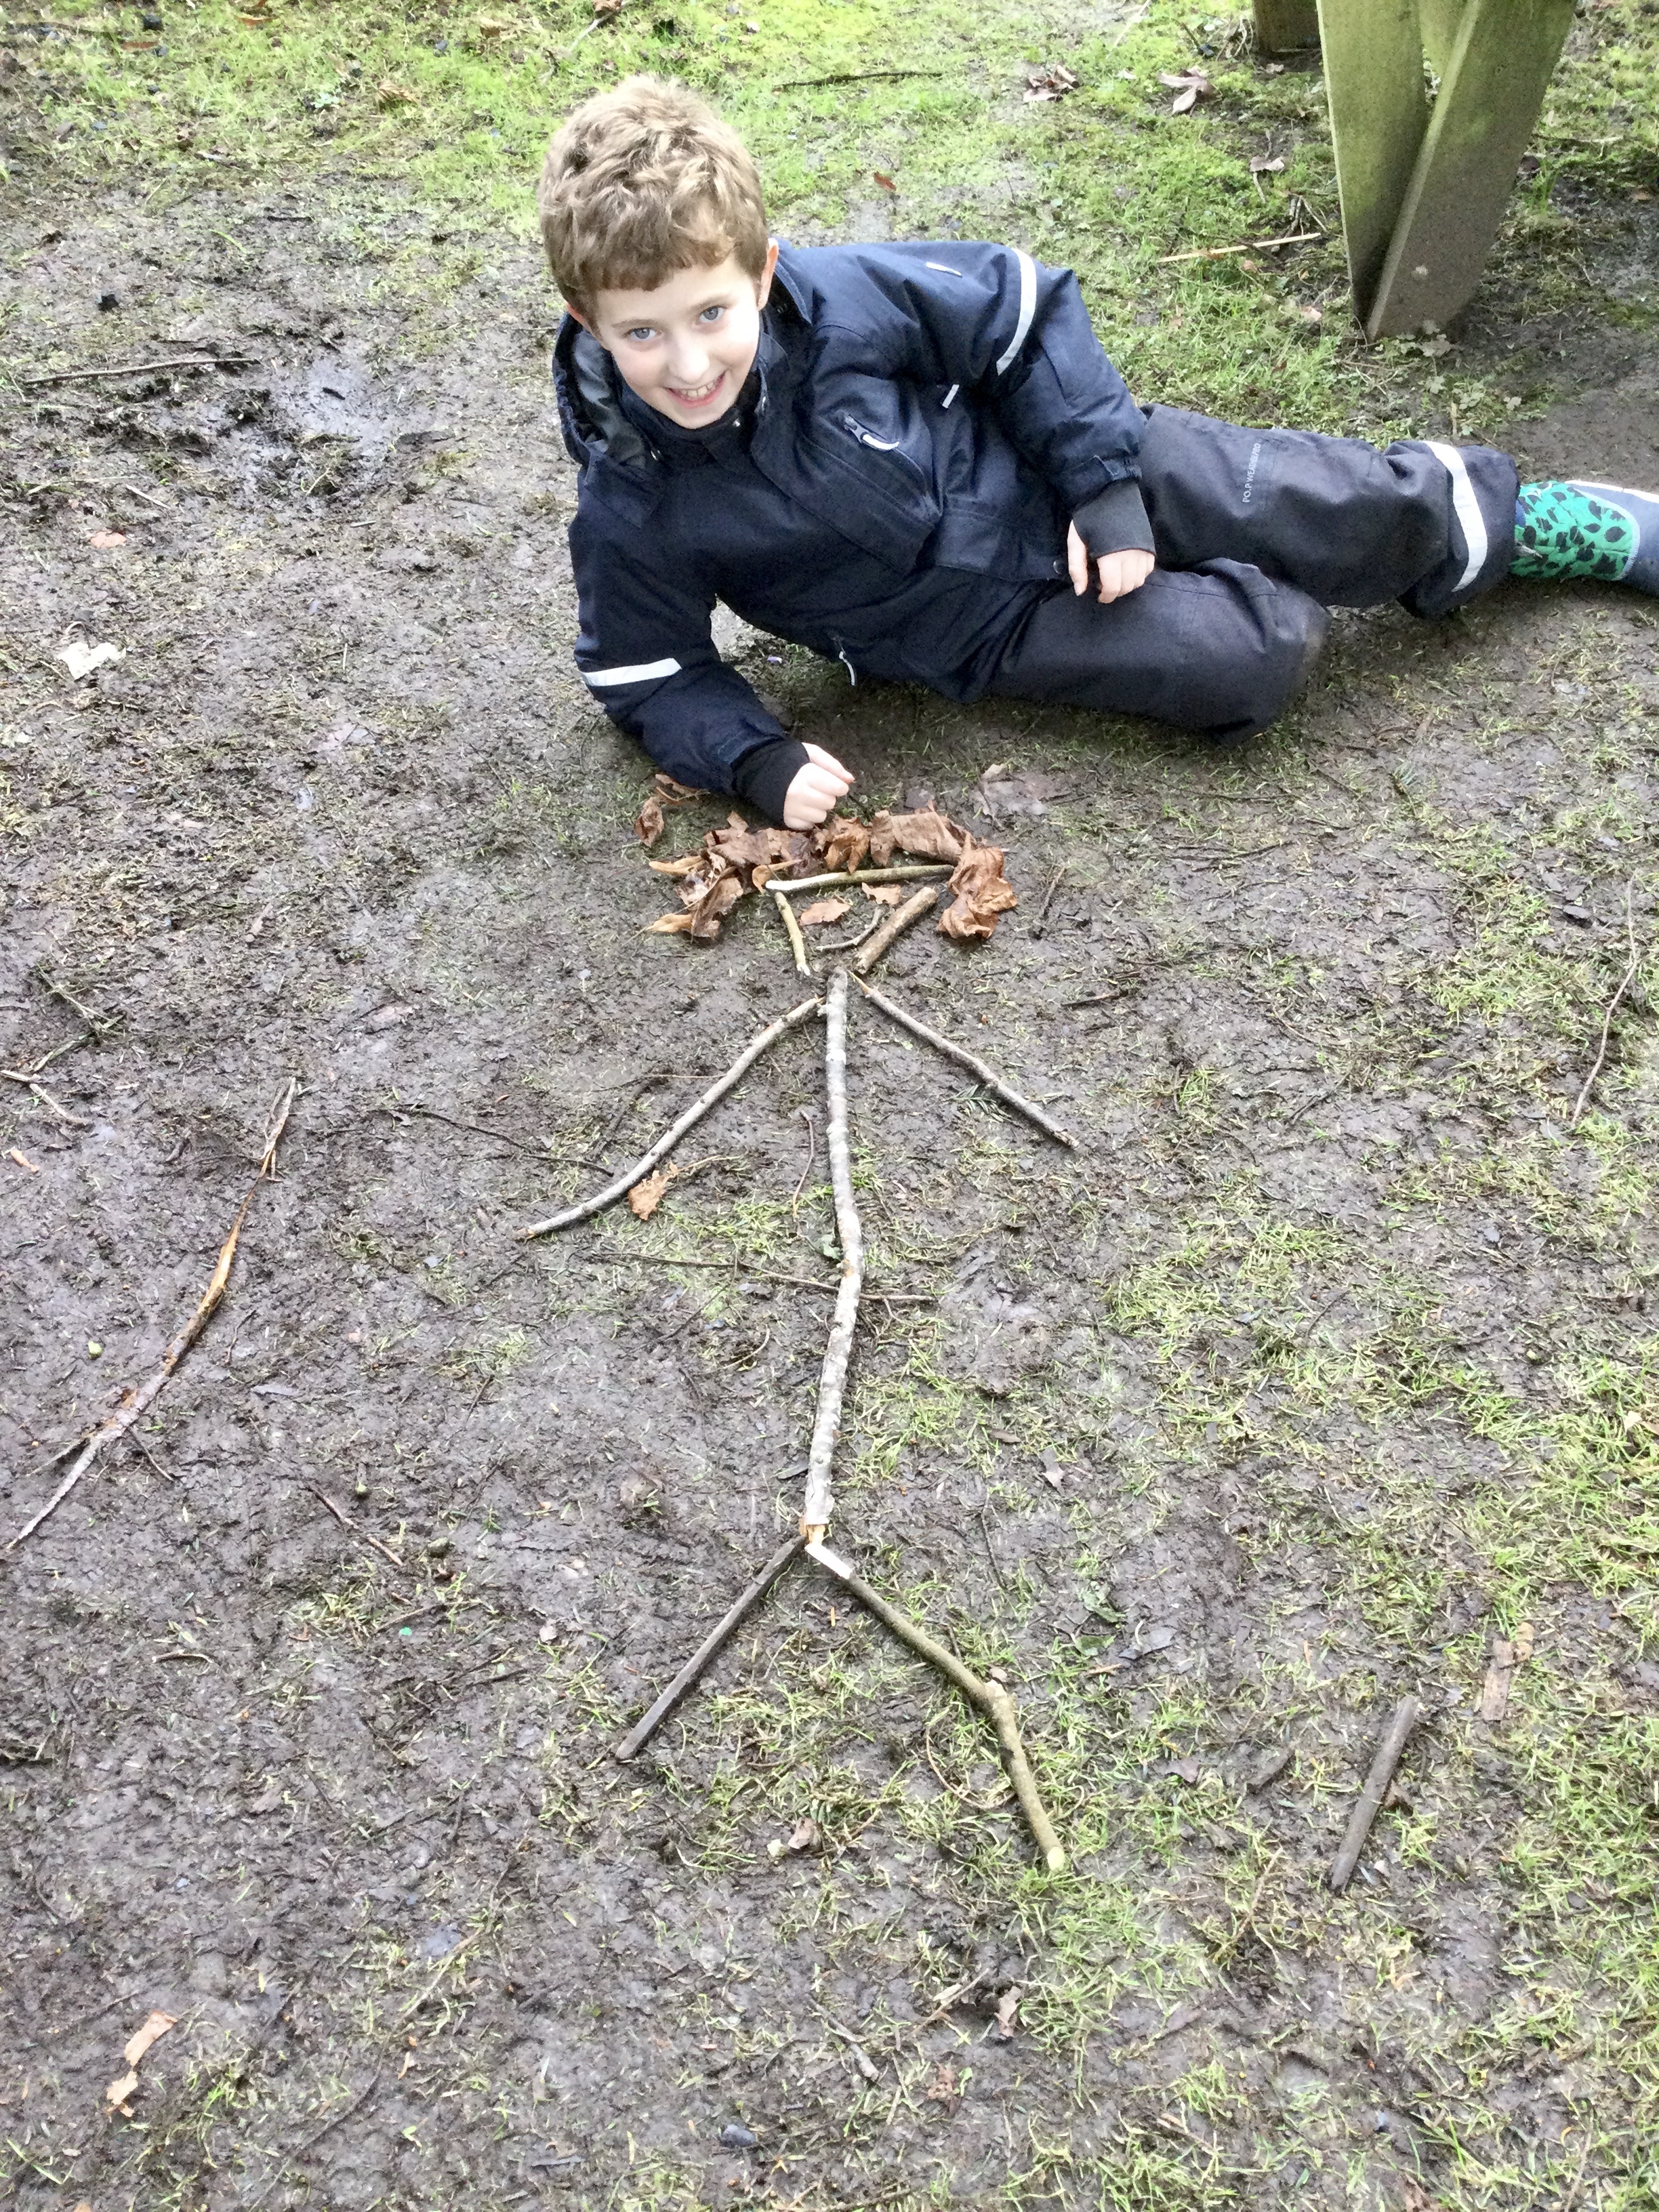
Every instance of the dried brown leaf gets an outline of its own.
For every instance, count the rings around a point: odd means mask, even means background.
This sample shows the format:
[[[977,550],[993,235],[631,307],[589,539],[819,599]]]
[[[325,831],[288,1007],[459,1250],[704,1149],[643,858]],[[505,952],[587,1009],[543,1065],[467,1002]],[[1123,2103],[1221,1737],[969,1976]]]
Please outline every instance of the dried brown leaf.
[[[663,834],[666,823],[661,800],[653,793],[645,800],[633,824],[634,833],[638,841],[648,849]]]
[[[797,918],[804,927],[832,923],[840,921],[850,909],[850,902],[844,898],[832,896],[813,901],[799,912]]]
[[[684,786],[665,772],[658,771],[653,775],[653,784],[658,796],[667,807],[683,805],[708,795],[701,788]]]
[[[1040,71],[1028,73],[1024,97],[1027,102],[1054,101],[1078,86],[1079,81],[1076,75],[1062,64],[1054,64]]]
[[[671,1181],[679,1171],[671,1161],[666,1165],[644,1178],[632,1188],[628,1194],[628,1204],[632,1213],[641,1221],[650,1218],[659,1206]]]
[[[925,809],[894,815],[883,809],[872,819],[869,858],[873,866],[884,867],[891,865],[896,852],[903,852],[919,859],[956,862],[963,853],[966,834],[933,805]]]
[[[689,933],[692,929],[695,917],[690,911],[666,914],[645,927],[641,933]]]
[[[713,883],[692,915],[690,934],[699,941],[711,941],[717,937],[724,917],[744,894],[745,886],[739,872],[727,870]]]
[[[787,1841],[787,1848],[790,1852],[799,1853],[817,1849],[821,1840],[820,1832],[817,1823],[809,1817],[803,1817],[796,1825]]]
[[[866,884],[863,888],[866,899],[880,905],[890,908],[899,905],[905,896],[904,887],[898,884],[876,885]]]
[[[109,2085],[105,2093],[106,2102],[112,2108],[125,2109],[128,2100],[139,2086],[137,2068],[154,2044],[177,2025],[177,2016],[154,2008],[125,2046],[123,2056],[127,2071]]]
[[[976,843],[970,836],[949,883],[952,901],[938,924],[939,932],[959,941],[988,938],[994,933],[998,915],[1018,907],[1018,897],[1004,874],[1005,854],[1001,848]]]
[[[653,871],[665,875],[677,877],[686,875],[699,866],[706,857],[701,851],[679,856],[669,860],[648,861],[647,866]]]
[[[1011,2040],[1016,2031],[1020,1990],[1016,1986],[1005,1990],[997,2003],[994,2032],[998,2040]]]
[[[870,848],[871,833],[866,825],[854,818],[836,814],[816,833],[824,872],[851,872],[862,865]]]
[[[415,91],[388,78],[380,82],[377,88],[377,98],[380,105],[386,107],[418,104],[419,94]]]

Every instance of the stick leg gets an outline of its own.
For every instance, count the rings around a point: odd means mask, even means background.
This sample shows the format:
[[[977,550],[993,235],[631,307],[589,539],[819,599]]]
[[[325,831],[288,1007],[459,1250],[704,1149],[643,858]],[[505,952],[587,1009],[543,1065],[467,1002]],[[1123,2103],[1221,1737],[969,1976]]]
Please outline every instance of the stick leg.
[[[807,1546],[808,1554],[843,1583],[855,1600],[902,1641],[939,1670],[992,1720],[1006,1761],[1010,1778],[1033,1836],[1050,1872],[1062,1871],[1066,1864],[1066,1854],[1042,1803],[1018,1731],[1015,1704],[1006,1688],[976,1677],[955,1654],[885,1601],[852,1571],[848,1565],[819,1541]]]
[[[684,1695],[694,1685],[749,1613],[785,1571],[803,1547],[799,1536],[793,1536],[772,1556],[752,1583],[742,1594],[632,1729],[614,1747],[614,1756],[623,1763],[632,1759],[664,1722]]]

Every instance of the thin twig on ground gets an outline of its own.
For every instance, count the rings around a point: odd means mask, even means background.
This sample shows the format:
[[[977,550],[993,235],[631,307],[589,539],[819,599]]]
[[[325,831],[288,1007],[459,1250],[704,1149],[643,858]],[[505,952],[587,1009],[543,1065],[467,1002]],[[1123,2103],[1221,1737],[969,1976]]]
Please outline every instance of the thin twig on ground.
[[[1396,1707],[1372,1762],[1366,1780],[1330,1869],[1328,1882],[1332,1891],[1341,1893],[1351,1881],[1376,1815],[1385,1797],[1409,1735],[1421,1715],[1422,1708],[1415,1695],[1407,1695]]]
[[[597,1155],[602,1155],[614,1139],[624,1119],[647,1091],[670,1080],[671,1070],[658,1070],[647,1075],[636,1083],[617,1108],[593,1145],[592,1151]]]
[[[839,955],[855,951],[861,946],[883,927],[888,916],[878,909],[874,919],[865,927],[850,938],[829,941],[815,941],[811,950],[820,955]]]
[[[1016,1706],[1011,1694],[1002,1685],[981,1680],[952,1652],[878,1595],[845,1561],[818,1540],[807,1545],[807,1554],[842,1583],[855,1600],[895,1635],[939,1669],[991,1718],[1003,1751],[1010,1779],[1049,1872],[1061,1871],[1067,1857],[1039,1796],[1018,1731]]]
[[[1568,1125],[1569,1132],[1576,1130],[1588,1106],[1592,1090],[1601,1072],[1609,1047],[1613,1019],[1637,977],[1640,969],[1640,955],[1635,933],[1632,903],[1633,878],[1626,886],[1626,914],[1629,960],[1604,1013],[1596,1056],[1579,1094]]]
[[[1006,1084],[988,1064],[966,1048],[951,1042],[866,983],[860,983],[866,997],[894,1021],[975,1075],[977,1081],[1011,1109],[1024,1116],[1054,1140],[1075,1150],[1077,1140],[1040,1107]]]
[[[91,1126],[88,1119],[72,1113],[27,1074],[0,1068],[0,1079],[10,1080],[26,1087],[36,1100],[66,1125],[83,1128]]]
[[[81,1018],[94,1038],[100,1038],[116,1024],[114,1018],[100,1016],[86,1006],[59,981],[42,977],[50,995],[58,998]]]
[[[237,355],[150,361],[125,365],[33,374],[19,378],[20,386],[32,387],[177,370],[192,370],[241,366],[257,365],[252,356]]]
[[[1046,920],[1052,902],[1060,884],[1066,876],[1067,865],[1063,860],[1056,870],[1047,888],[1036,916],[1029,933],[1034,939],[1043,936]]]
[[[830,1477],[849,1361],[855,1334],[863,1274],[862,1229],[854,1194],[848,1127],[846,1046],[848,976],[845,967],[838,967],[830,981],[825,1012],[825,1071],[828,1111],[826,1133],[842,1273],[820,1376],[801,1518],[801,1534],[808,1542],[823,1538],[832,1511]]]
[[[793,1535],[769,1560],[757,1577],[740,1595],[635,1726],[615,1747],[614,1756],[624,1764],[635,1757],[687,1692],[695,1684],[754,1606],[766,1595],[802,1549],[801,1538]]]
[[[258,1176],[242,1201],[222,1249],[211,1279],[193,1315],[167,1347],[159,1369],[91,1433],[53,1493],[0,1552],[0,1558],[10,1554],[36,1531],[72,1492],[100,1449],[125,1435],[152,1405],[182,1359],[199,1337],[221,1300],[228,1280],[241,1230],[258,1185],[274,1169],[276,1151],[297,1089],[297,1078],[290,1080],[266,1135]]]
[[[520,1241],[526,1241],[579,1224],[617,1201],[659,1162],[673,1147],[732,1089],[759,1057],[784,1035],[817,1010],[821,1002],[814,996],[801,1002],[752,1039],[732,1066],[638,1160],[595,1194],[516,1233]]]
[[[774,900],[789,940],[796,968],[800,974],[810,978],[812,974],[804,939],[799,921],[789,902],[781,890],[774,890]]]
[[[799,1201],[816,1158],[816,1117],[811,1107],[803,1107],[798,1109],[799,1115],[805,1122],[809,1140],[808,1158],[791,1197],[792,1218],[798,1219]]]
[[[939,894],[936,884],[922,888],[893,912],[852,957],[851,968],[861,978],[886,954],[898,936],[934,908]]]
[[[945,72],[927,70],[878,70],[839,73],[810,79],[782,81],[773,87],[775,91],[799,88],[810,88],[854,82],[940,77]]]
[[[1251,240],[1237,244],[1204,249],[1189,249],[1160,258],[1156,265],[1167,265],[1176,263],[1224,258],[1252,251],[1266,251],[1294,244],[1319,242],[1326,234],[1319,230],[1307,230],[1269,239]]]
[[[403,1575],[410,1572],[408,1565],[380,1540],[358,1526],[331,1497],[318,1486],[307,1482],[305,1486],[332,1515],[342,1527],[359,1540],[368,1545],[387,1560]]]
[[[766,888],[775,892],[783,891],[790,895],[865,884],[881,884],[948,877],[953,871],[952,863],[898,863],[889,866],[824,873],[797,879],[769,878]]]

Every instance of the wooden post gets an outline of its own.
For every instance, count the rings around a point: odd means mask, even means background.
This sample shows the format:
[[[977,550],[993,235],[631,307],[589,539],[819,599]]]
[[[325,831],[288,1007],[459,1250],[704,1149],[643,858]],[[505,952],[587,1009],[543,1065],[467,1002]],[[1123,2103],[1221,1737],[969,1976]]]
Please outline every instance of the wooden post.
[[[1422,48],[1426,61],[1437,77],[1444,76],[1461,22],[1466,0],[1419,0]]]
[[[1255,0],[1254,9],[1257,50],[1271,55],[1292,52],[1318,46],[1320,35],[1317,0]]]
[[[1429,120],[1417,0],[1318,0],[1318,12],[1348,268],[1356,312],[1366,321]]]
[[[1429,321],[1443,325],[1466,304],[1476,288],[1573,14],[1573,0],[1468,0],[1370,304],[1355,280],[1369,337],[1401,334]],[[1322,0],[1322,15],[1346,12],[1355,0]],[[1335,83],[1327,31],[1328,82]],[[1346,228],[1349,194],[1343,180],[1342,202]],[[1376,11],[1395,0],[1370,0]]]

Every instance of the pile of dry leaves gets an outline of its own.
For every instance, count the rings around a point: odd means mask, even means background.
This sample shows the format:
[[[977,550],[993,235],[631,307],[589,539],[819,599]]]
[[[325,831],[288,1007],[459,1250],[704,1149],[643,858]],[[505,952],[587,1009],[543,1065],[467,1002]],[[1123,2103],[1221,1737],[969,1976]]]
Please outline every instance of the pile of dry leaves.
[[[981,843],[932,805],[912,812],[878,811],[868,824],[839,813],[810,832],[750,827],[739,814],[732,813],[725,827],[708,832],[697,851],[648,864],[655,872],[675,878],[683,908],[647,926],[651,933],[684,933],[700,942],[714,940],[726,915],[745,894],[820,874],[890,867],[898,855],[951,865],[951,902],[937,926],[940,933],[959,940],[989,938],[999,915],[1017,906],[1017,896],[1004,873],[1004,850]],[[647,849],[663,836],[666,810],[699,796],[659,774],[634,827]],[[799,919],[808,925],[838,921],[847,908],[828,899],[803,911]],[[897,886],[866,885],[867,897],[893,904],[903,895]]]

